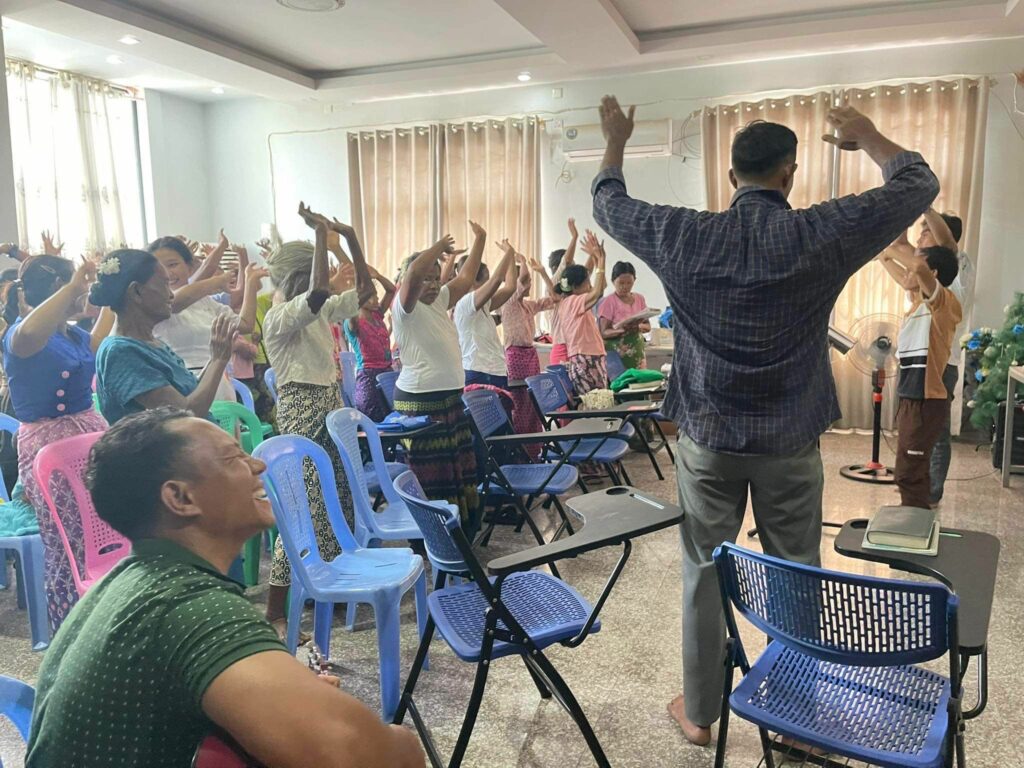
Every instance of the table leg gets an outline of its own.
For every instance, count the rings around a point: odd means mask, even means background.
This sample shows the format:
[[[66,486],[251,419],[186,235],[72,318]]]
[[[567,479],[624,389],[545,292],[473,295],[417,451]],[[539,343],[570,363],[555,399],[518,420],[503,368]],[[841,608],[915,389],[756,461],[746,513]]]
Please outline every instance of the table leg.
[[[966,721],[977,717],[986,709],[988,697],[988,678],[987,645],[978,656],[978,699],[976,705],[969,710],[962,711],[962,716]],[[970,656],[961,653],[961,665],[962,669],[961,684],[966,673]]]
[[[1003,443],[1002,460],[1002,484],[1004,488],[1009,487],[1012,462],[1013,429],[1014,415],[1013,404],[1017,388],[1015,378],[1008,377],[1006,405],[1005,410]]]

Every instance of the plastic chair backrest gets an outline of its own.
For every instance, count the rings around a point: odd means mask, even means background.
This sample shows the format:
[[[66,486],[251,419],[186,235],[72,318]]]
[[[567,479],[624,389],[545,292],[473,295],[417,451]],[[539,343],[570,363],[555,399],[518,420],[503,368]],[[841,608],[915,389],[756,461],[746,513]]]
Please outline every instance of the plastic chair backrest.
[[[606,365],[607,375],[610,382],[623,373],[626,369],[624,362],[619,352],[612,350],[606,350]]]
[[[543,421],[545,414],[569,405],[568,399],[556,375],[552,373],[543,373],[526,378],[525,380]]]
[[[24,740],[28,741],[35,691],[31,686],[17,679],[0,675],[0,714],[10,719]]]
[[[886,666],[921,663],[945,655],[955,634],[958,599],[944,585],[861,576],[830,571],[757,553],[726,543],[715,549],[714,558],[723,592],[738,612],[769,637],[814,658],[847,665]]]
[[[395,371],[387,371],[376,376],[376,379],[378,388],[384,397],[387,404],[390,409],[394,410],[394,391],[399,373]]]
[[[510,424],[507,413],[497,393],[489,390],[475,390],[463,394],[462,399],[467,410],[481,436],[487,438],[497,433],[510,430]]]
[[[255,412],[255,407],[253,395],[249,387],[239,380],[231,376],[230,381],[232,386],[242,405],[251,411]]]
[[[277,385],[276,374],[273,368],[268,368],[264,373],[264,381],[271,397],[275,404],[278,402]]]
[[[292,566],[309,587],[306,571],[324,566],[313,526],[308,492],[304,478],[305,461],[311,461],[314,467],[331,526],[343,552],[351,552],[359,547],[343,516],[337,490],[336,478],[330,457],[322,447],[307,438],[293,435],[282,435],[267,439],[254,450],[253,455],[268,465],[263,478],[286,553]]]
[[[556,376],[567,398],[570,400],[574,393],[573,385],[566,366],[561,364],[547,366],[546,371]]]
[[[9,415],[0,413],[0,431],[4,431],[10,433],[14,439],[21,425],[20,421]],[[3,475],[2,470],[0,470],[0,498],[5,503],[10,502],[10,498]]]
[[[424,492],[415,474],[409,470],[399,475],[394,482],[394,486],[399,496],[405,503],[423,536],[428,556],[434,568],[449,573],[466,573],[469,569],[450,531],[460,527],[460,521],[458,507],[449,503],[426,500]]]
[[[220,427],[230,434],[239,435],[239,424],[247,430],[249,438],[248,448],[250,452],[263,441],[264,435],[261,422],[255,413],[241,403],[226,401],[215,401],[211,404],[210,415]]]
[[[342,389],[343,399],[348,407],[354,407],[355,403],[356,383],[357,372],[356,367],[356,357],[354,352],[342,350],[339,354],[339,360],[342,372]]]
[[[131,545],[129,540],[117,532],[98,516],[84,481],[91,447],[104,433],[98,432],[78,435],[57,441],[46,446],[38,453],[34,463],[36,479],[72,565],[72,572],[79,595],[83,595],[90,584],[107,573],[118,562],[130,553]],[[69,514],[69,510],[58,510],[53,499],[52,486],[61,475],[71,491],[83,531],[84,573],[80,572],[73,549],[67,536],[61,515]]]
[[[358,434],[361,427],[369,426],[374,437],[369,438],[371,454],[375,467],[385,467],[384,459],[379,437],[371,420],[355,408],[344,408],[330,412],[326,419],[327,429],[339,452],[352,495],[357,523],[372,533],[376,531],[374,516],[367,493],[357,491],[367,487]],[[386,499],[390,503],[397,498],[386,471],[382,475],[378,473],[377,478]]]

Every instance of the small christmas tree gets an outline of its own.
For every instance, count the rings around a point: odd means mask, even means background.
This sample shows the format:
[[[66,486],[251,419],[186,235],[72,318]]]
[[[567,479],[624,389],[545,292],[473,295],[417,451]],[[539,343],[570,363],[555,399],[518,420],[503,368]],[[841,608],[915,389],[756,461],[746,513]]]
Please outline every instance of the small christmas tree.
[[[974,371],[974,377],[979,383],[972,399],[966,404],[972,409],[971,422],[981,429],[989,429],[998,415],[999,405],[1006,400],[1009,367],[1024,364],[1024,293],[1017,292],[1013,302],[1005,308],[1006,318],[1002,329],[981,328],[965,335],[961,340],[961,346],[967,350],[969,362]]]

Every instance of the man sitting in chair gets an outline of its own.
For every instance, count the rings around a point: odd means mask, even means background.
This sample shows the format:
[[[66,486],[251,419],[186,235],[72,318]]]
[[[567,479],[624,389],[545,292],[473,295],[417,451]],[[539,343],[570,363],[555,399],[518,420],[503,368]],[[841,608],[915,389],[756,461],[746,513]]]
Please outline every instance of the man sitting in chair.
[[[74,608],[53,641],[41,667],[27,755],[28,768],[56,766],[166,768],[188,766],[199,742],[212,729],[224,730],[258,761],[272,767],[423,768],[425,758],[413,732],[383,724],[375,713],[310,672],[287,651],[274,631],[226,572],[247,539],[273,525],[274,518],[260,478],[265,466],[242,451],[232,437],[216,426],[185,411],[164,407],[123,418],[99,439],[92,452],[87,481],[99,516],[133,542],[133,552],[90,590]]]

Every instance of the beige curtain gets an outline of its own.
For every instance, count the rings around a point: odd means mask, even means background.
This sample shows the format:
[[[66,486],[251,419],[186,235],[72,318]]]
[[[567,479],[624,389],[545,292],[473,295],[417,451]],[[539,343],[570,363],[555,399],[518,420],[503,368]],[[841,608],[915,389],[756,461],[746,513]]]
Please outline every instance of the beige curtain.
[[[487,232],[489,240],[484,259],[485,263],[496,263],[501,254],[493,243],[507,237],[518,250],[528,256],[537,255],[539,244],[539,167],[540,121],[534,118],[509,118],[501,121],[495,120],[450,124],[445,127],[441,184],[441,230],[452,234],[458,243],[468,244],[470,240],[469,219],[479,222]]]
[[[960,79],[952,81],[937,81],[845,90],[841,97],[842,103],[851,105],[871,118],[882,133],[899,144],[922,154],[940,180],[941,192],[933,207],[941,211],[954,211],[965,220],[965,237],[961,244],[968,253],[976,254],[987,98],[987,82]],[[841,329],[849,331],[859,319],[873,314],[887,314],[901,320],[906,306],[904,291],[892,281],[878,263],[871,263],[853,276],[835,306],[834,324]],[[833,370],[844,418],[837,427],[870,428],[872,421],[871,383],[869,377],[856,370],[847,358],[833,354]],[[838,195],[861,192],[881,184],[881,174],[877,166],[862,153],[843,153],[840,158]],[[895,379],[887,386],[882,427],[891,428],[895,411]],[[953,424],[958,426],[960,420],[954,416]]]
[[[394,276],[405,257],[432,244],[438,237],[437,214],[437,183],[441,130],[438,125],[350,133],[348,145],[350,195],[352,221],[369,261],[385,275]]]
[[[720,211],[728,208],[734,191],[728,176],[733,138],[738,131],[752,121],[761,120],[784,124],[791,128],[798,136],[798,171],[790,203],[795,208],[805,207],[829,198],[832,161],[831,147],[821,140],[827,112],[831,106],[832,93],[821,92],[704,108],[702,112],[702,155],[705,159],[705,185],[708,210]]]

